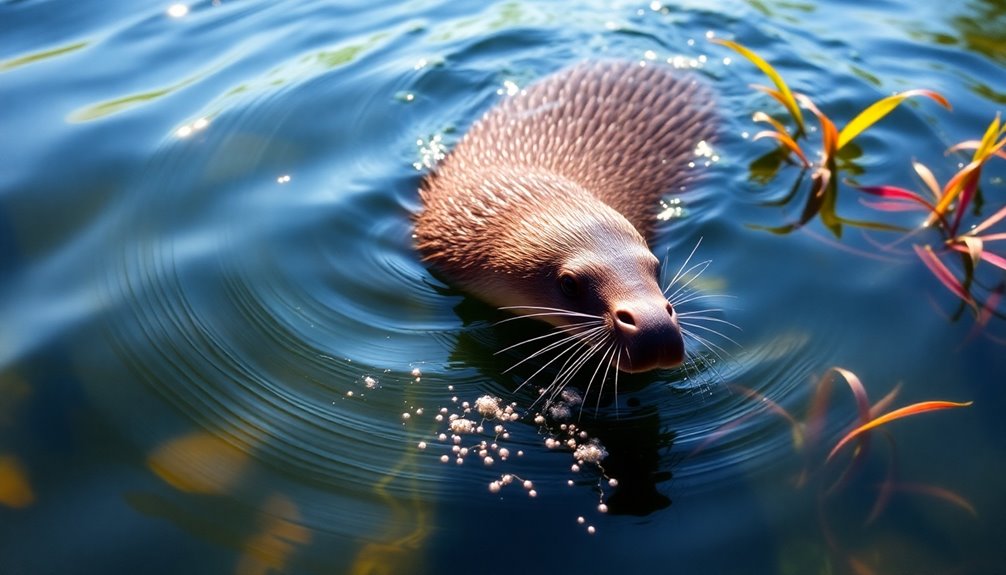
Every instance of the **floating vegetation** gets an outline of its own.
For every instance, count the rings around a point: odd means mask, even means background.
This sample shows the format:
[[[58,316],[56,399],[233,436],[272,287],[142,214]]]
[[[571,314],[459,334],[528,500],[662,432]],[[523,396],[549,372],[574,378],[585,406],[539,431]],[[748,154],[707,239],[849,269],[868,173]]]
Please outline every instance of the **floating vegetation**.
[[[833,554],[842,558],[858,573],[873,572],[862,559],[843,549],[829,525],[831,518],[827,512],[827,504],[836,500],[857,481],[870,481],[865,472],[874,432],[890,422],[924,413],[971,406],[972,402],[924,401],[888,411],[901,389],[900,384],[875,403],[871,404],[866,388],[855,373],[840,367],[832,367],[817,382],[803,417],[798,417],[774,400],[746,387],[731,385],[733,390],[760,405],[760,409],[753,409],[744,419],[769,412],[785,420],[791,426],[794,451],[801,456],[802,466],[793,483],[798,489],[809,489],[816,499],[821,510],[821,534]],[[924,495],[950,503],[976,517],[978,512],[963,496],[943,487],[921,483],[906,483],[899,480],[893,434],[883,433],[888,445],[885,478],[878,488],[872,507],[865,514],[864,524],[870,524],[880,516],[895,492]],[[823,454],[829,443],[824,433],[833,410],[829,408],[835,378],[843,379],[852,394],[857,414],[853,420],[844,424],[848,431]],[[734,420],[723,425],[708,436],[690,455],[695,456],[723,437],[737,430],[743,421]],[[853,441],[857,444],[843,467],[836,467],[837,455]]]
[[[794,127],[791,131],[780,121],[763,111],[754,112],[754,122],[768,124],[769,128],[756,134],[752,140],[772,139],[779,147],[752,164],[752,177],[765,182],[772,180],[787,160],[795,156],[801,171],[792,188],[785,197],[768,205],[785,206],[799,196],[807,171],[811,171],[809,191],[797,222],[772,227],[753,226],[781,235],[800,229],[816,218],[837,237],[841,236],[843,226],[847,225],[868,230],[903,234],[900,240],[880,246],[888,253],[907,236],[914,239],[913,251],[937,280],[962,301],[962,309],[971,308],[978,328],[984,328],[992,317],[1006,318],[1001,306],[1006,280],[1002,275],[981,282],[975,273],[981,261],[1006,272],[1006,255],[989,250],[988,243],[1006,240],[1006,232],[988,232],[1006,217],[1006,205],[976,223],[982,203],[980,185],[983,168],[994,158],[1006,159],[1006,125],[997,114],[980,139],[961,142],[949,148],[946,153],[973,151],[972,157],[941,187],[930,169],[920,162],[912,161],[914,172],[926,188],[923,194],[892,185],[850,185],[854,190],[876,199],[868,200],[860,197],[860,203],[881,213],[920,210],[928,214],[917,230],[886,222],[852,220],[837,215],[839,187],[843,171],[857,176],[863,171],[849,161],[853,140],[908,99],[922,97],[932,100],[949,110],[951,104],[937,92],[921,89],[909,90],[880,99],[863,110],[841,129],[805,95],[793,92],[774,68],[757,54],[736,42],[716,39],[711,41],[737,51],[771,79],[776,88],[753,86],[781,104]],[[821,141],[818,162],[798,143],[807,133],[801,107],[812,112],[820,125]],[[929,241],[917,232],[933,228],[939,232],[939,241]],[[956,259],[956,272],[942,260]]]

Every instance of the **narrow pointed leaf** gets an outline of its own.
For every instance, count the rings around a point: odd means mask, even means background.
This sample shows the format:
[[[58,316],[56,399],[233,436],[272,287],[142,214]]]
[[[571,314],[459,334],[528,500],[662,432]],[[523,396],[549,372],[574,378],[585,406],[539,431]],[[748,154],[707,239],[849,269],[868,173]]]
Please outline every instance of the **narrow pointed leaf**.
[[[835,366],[830,369],[841,376],[849,386],[854,396],[860,420],[864,423],[868,422],[870,418],[870,407],[868,397],[865,388],[858,377],[852,372],[846,369]]]
[[[802,94],[797,94],[796,97],[802,105],[812,112],[818,119],[821,125],[822,130],[823,156],[822,163],[826,164],[831,161],[838,149],[836,146],[838,139],[838,132],[833,121],[817,108],[817,107],[810,98]]]
[[[957,172],[945,186],[941,197],[934,212],[927,221],[927,225],[931,225],[937,218],[945,216],[950,206],[957,198],[965,188],[971,178],[977,178],[978,173],[983,163],[973,161]]]
[[[757,224],[746,224],[746,227],[754,230],[763,231],[779,235],[783,235],[788,234],[802,227],[802,224],[794,224],[796,223],[779,226],[765,226]]]
[[[950,203],[952,203],[963,188],[965,180],[972,176],[973,173],[981,168],[982,162],[973,161],[966,165],[957,172],[953,176],[944,187],[939,203],[937,204],[937,208],[944,211]]]
[[[822,168],[814,172],[811,179],[811,189],[808,195],[806,203],[800,217],[799,224],[800,226],[804,225],[814,218],[820,212],[823,202],[826,188],[830,179],[830,171]]]
[[[863,187],[857,187],[860,191],[883,198],[909,201],[917,203],[931,211],[935,210],[935,206],[914,192],[895,186],[865,186]]]
[[[966,511],[974,517],[978,516],[977,510],[970,502],[960,495],[945,488],[937,486],[924,484],[904,483],[897,483],[893,485],[893,490],[904,492],[918,493],[941,499],[950,503]]]
[[[785,96],[777,90],[763,85],[754,84],[750,84],[749,87],[755,90],[760,91],[768,95],[778,102],[781,105],[788,110],[788,108]]]
[[[816,443],[824,426],[828,410],[829,398],[831,391],[834,378],[830,371],[824,374],[819,380],[806,415],[805,424],[806,434],[810,443]]]
[[[935,177],[928,167],[917,161],[913,161],[913,167],[920,178],[932,194],[935,201],[939,201],[941,194],[941,189]]]
[[[787,149],[797,155],[804,167],[809,167],[810,163],[799,146],[788,134],[768,130],[757,133],[753,138],[754,141],[765,138],[771,138],[777,140]]]
[[[910,231],[910,230],[903,227],[884,223],[845,218],[837,218],[838,222],[841,224],[859,228],[888,232],[904,233]]]
[[[865,522],[866,525],[872,524],[886,508],[893,492],[898,469],[896,456],[897,452],[896,446],[889,432],[884,434],[887,440],[891,450],[891,454],[887,457],[887,467],[884,480],[880,485],[878,495],[870,512]]]
[[[870,419],[875,418],[883,412],[887,410],[899,393],[902,386],[899,382],[890,392],[873,405],[871,406],[869,415]]]
[[[986,250],[982,250],[979,255],[980,259],[984,260],[1001,269],[1006,270],[1006,258],[990,252]],[[961,245],[962,244],[952,244],[950,248],[962,253],[968,254],[970,257],[974,258],[974,256],[969,248]]]
[[[994,214],[980,223],[967,233],[970,235],[976,235],[987,229],[1001,220],[1006,216],[1006,205]]]
[[[984,242],[1006,240],[1006,232],[1001,233],[990,234],[979,236]]]
[[[830,461],[839,450],[851,441],[866,432],[882,425],[898,419],[931,411],[971,406],[973,402],[965,402],[961,403],[945,401],[925,401],[894,410],[852,430],[838,442],[825,460]]]
[[[860,203],[863,205],[879,211],[892,212],[921,211],[926,211],[926,208],[916,203],[909,202],[902,200],[876,201],[871,201],[860,198]]]
[[[802,114],[795,100],[791,91],[779,73],[767,62],[751,50],[740,44],[732,41],[721,39],[714,39],[713,42],[730,48],[742,55],[751,62],[772,80],[782,97],[786,108],[790,113],[797,125],[800,133],[805,132],[804,123]]]
[[[982,255],[983,251],[983,241],[978,238],[970,236],[963,236],[958,239],[964,244],[955,244],[954,248],[963,253],[966,253],[970,258],[972,266],[977,266]],[[957,246],[965,248],[960,250]]]
[[[941,95],[933,90],[911,90],[883,98],[875,102],[857,115],[842,129],[838,136],[837,149],[841,149],[853,139],[885,116],[907,99],[916,96],[924,96],[932,99],[947,109],[951,108],[949,102]]]
[[[973,159],[977,160],[988,155],[999,133],[1000,123],[1000,116],[998,113],[994,119],[989,125],[983,137],[976,148]]]
[[[739,392],[743,395],[758,402],[769,410],[785,419],[790,424],[792,431],[792,436],[795,450],[800,450],[803,446],[805,442],[801,424],[784,408],[776,402],[761,394],[744,386],[736,385],[730,385],[730,388]]]
[[[761,122],[770,124],[776,131],[788,135],[788,132],[784,125],[766,113],[758,110],[758,112],[754,113],[752,119],[756,122]]]
[[[954,219],[950,229],[951,236],[956,236],[958,232],[962,219],[977,191],[981,171],[980,167],[973,172],[972,176],[965,179],[958,204],[955,209]]]
[[[984,327],[992,317],[998,307],[1003,295],[1006,285],[1001,283],[996,289],[991,292],[980,312],[977,319],[976,327]]]
[[[966,140],[953,145],[947,149],[946,153],[949,154],[949,153],[967,150],[976,150],[982,143],[978,140]]]
[[[836,238],[841,238],[842,227],[845,220],[836,214],[837,193],[837,180],[833,171],[822,168],[820,171],[827,171],[828,181],[825,182],[820,213],[820,218],[823,224],[834,234]],[[833,161],[829,161],[827,165],[832,165]]]
[[[915,244],[914,248],[916,253],[924,263],[942,284],[953,293],[974,308],[974,303],[970,295],[964,287],[935,254],[929,246],[921,247]]]

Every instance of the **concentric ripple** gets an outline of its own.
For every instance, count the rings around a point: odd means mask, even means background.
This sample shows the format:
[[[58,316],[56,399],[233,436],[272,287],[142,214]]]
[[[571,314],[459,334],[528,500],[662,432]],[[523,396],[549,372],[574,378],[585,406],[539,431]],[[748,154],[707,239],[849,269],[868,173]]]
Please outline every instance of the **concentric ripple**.
[[[521,388],[521,376],[509,373],[492,326],[493,313],[447,290],[419,263],[410,239],[420,169],[436,157],[428,142],[453,143],[459,130],[501,94],[549,70],[537,62],[541,53],[514,43],[513,25],[492,28],[492,10],[479,25],[426,25],[407,20],[290,58],[263,64],[250,76],[241,58],[221,58],[211,81],[191,80],[206,96],[203,105],[178,113],[123,206],[101,294],[110,312],[103,333],[114,353],[87,353],[92,393],[146,455],[152,470],[178,490],[226,494],[254,505],[273,491],[311,494],[313,528],[348,534],[376,530],[396,508],[386,498],[426,505],[482,490],[500,477],[500,465],[455,468],[458,450],[468,448],[500,463],[504,434],[513,469],[548,486],[574,483],[591,492],[604,485],[597,476],[570,476],[570,455],[558,460],[542,440],[563,434],[559,427],[532,421],[539,405],[534,385]],[[701,345],[691,351],[704,356],[686,370],[649,376],[649,382],[571,409],[571,416],[605,446],[629,493],[639,480],[648,491],[673,474],[685,488],[708,489],[738,481],[738,467],[764,470],[789,456],[786,430],[756,418],[726,443],[696,452],[707,436],[732,421],[746,419],[757,406],[729,388],[740,384],[792,405],[806,396],[800,386],[818,366],[806,336],[729,335],[722,354]],[[667,251],[671,266],[701,237],[715,264],[699,287],[741,296],[740,255],[730,247],[739,227],[716,222],[725,209],[723,194],[715,190],[669,199],[656,252]],[[485,447],[439,439],[448,418],[483,396],[497,397],[526,417],[492,436]],[[738,184],[716,168],[720,159],[708,142],[698,158],[710,171],[707,189]],[[665,505],[664,495],[646,499],[612,504],[612,512],[644,514]],[[616,55],[640,57],[617,37],[603,47]],[[530,11],[508,16],[544,27],[548,14]],[[462,62],[482,52],[494,55],[468,75]],[[430,55],[415,55],[415,34],[429,41]],[[618,460],[636,452],[645,463],[619,468]],[[119,382],[140,379],[145,390],[118,388]],[[518,67],[501,63],[515,53],[523,57]],[[681,59],[685,68],[706,61],[696,56]],[[602,12],[591,25],[611,29]],[[351,507],[355,520],[332,521]]]

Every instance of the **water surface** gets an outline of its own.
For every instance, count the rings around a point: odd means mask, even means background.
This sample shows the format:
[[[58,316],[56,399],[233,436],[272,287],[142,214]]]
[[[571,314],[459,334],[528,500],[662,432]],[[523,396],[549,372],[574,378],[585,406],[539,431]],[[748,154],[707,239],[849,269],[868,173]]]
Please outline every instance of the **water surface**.
[[[747,86],[764,78],[708,36],[734,38],[757,50],[839,122],[892,91],[921,87],[938,90],[954,104],[952,113],[925,101],[902,108],[858,139],[860,180],[914,187],[911,159],[929,164],[943,182],[957,167],[946,146],[978,137],[1006,101],[1006,4],[1000,1],[848,3],[737,1],[668,4],[640,2],[421,2],[391,3],[215,1],[174,8],[158,2],[7,2],[0,5],[0,252],[0,563],[5,573],[441,573],[460,568],[476,572],[1001,573],[1006,449],[1003,324],[998,318],[976,333],[974,320],[911,253],[880,253],[877,235],[848,227],[839,240],[818,223],[783,237],[751,227],[788,223],[795,210],[761,205],[785,193],[797,172],[759,181],[748,167],[772,146],[751,140],[753,111],[773,106]],[[416,188],[428,165],[502,94],[575,62],[602,56],[676,65],[703,79],[715,92],[723,126],[701,184],[681,196],[652,248],[676,268],[701,238],[698,258],[714,260],[700,282],[710,292],[730,294],[723,317],[741,327],[701,368],[623,379],[618,397],[590,397],[580,425],[609,451],[607,460],[574,472],[570,449],[545,446],[563,430],[533,422],[534,386],[516,389],[529,372],[503,373],[517,356],[494,353],[525,331],[492,327],[499,314],[450,290],[425,269],[411,246],[411,216],[419,207]],[[836,489],[845,461],[823,466],[824,455],[856,417],[851,394],[836,380],[816,449],[801,447],[786,419],[750,398],[749,389],[803,419],[819,380],[835,364],[856,372],[875,401],[901,384],[894,406],[930,399],[976,402],[971,408],[896,423],[874,441],[864,468]],[[505,424],[506,439],[488,429],[461,466],[436,417],[489,393],[528,417]],[[1001,161],[985,172],[983,215],[1006,203]],[[849,218],[876,215],[848,194],[839,208]],[[475,456],[481,439],[498,442],[493,466]],[[880,487],[893,476],[898,487],[872,519]],[[488,487],[505,473],[521,478],[495,494]],[[536,496],[517,483],[532,480]]]

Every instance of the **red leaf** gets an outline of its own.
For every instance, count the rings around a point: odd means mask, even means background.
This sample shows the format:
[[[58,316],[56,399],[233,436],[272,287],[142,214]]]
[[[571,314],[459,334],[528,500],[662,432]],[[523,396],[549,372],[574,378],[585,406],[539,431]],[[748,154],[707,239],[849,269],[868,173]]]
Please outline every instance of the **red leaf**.
[[[914,192],[901,188],[893,186],[865,186],[857,188],[862,192],[888,199],[892,199],[916,202],[930,210],[935,212],[935,206]]]
[[[963,286],[938,258],[929,246],[921,247],[917,245],[912,247],[923,262],[944,286],[972,307],[976,306],[970,295]]]
[[[860,203],[865,206],[875,209],[879,211],[892,212],[927,211],[925,207],[905,201],[898,201],[894,200],[888,201],[869,201],[861,199]]]

